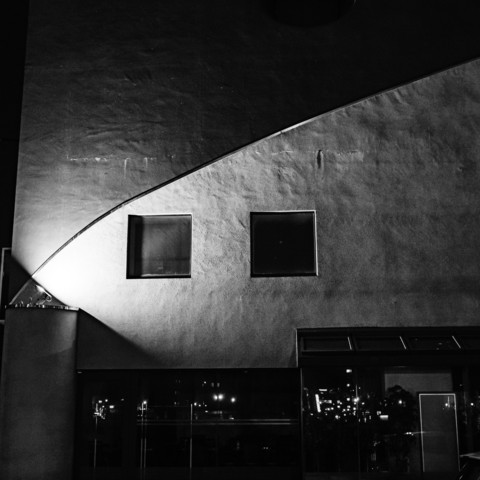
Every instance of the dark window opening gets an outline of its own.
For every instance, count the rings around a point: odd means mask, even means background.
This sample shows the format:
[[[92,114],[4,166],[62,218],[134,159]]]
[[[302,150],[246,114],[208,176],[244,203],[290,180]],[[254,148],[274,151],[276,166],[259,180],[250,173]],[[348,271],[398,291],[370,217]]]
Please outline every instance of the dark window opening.
[[[192,224],[191,215],[159,215],[157,216],[129,216],[128,237],[127,278],[189,277],[191,273],[191,246]]]
[[[315,212],[297,212],[273,212],[251,213],[251,276],[292,276],[313,275],[317,274]]]

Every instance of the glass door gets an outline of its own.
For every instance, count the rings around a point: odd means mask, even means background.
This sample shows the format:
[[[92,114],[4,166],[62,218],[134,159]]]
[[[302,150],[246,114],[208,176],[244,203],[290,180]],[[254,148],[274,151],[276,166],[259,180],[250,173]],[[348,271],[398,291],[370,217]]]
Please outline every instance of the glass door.
[[[421,442],[422,468],[425,479],[453,479],[459,468],[457,416],[457,402],[455,393],[419,393],[419,403]]]

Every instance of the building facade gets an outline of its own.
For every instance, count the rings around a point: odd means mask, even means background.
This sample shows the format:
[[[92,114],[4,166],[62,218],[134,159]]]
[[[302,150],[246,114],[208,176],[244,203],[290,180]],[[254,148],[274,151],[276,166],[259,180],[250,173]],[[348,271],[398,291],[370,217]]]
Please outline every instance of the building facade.
[[[17,278],[26,277],[7,310],[3,358],[0,429],[2,478],[191,479],[238,478],[312,479],[455,478],[461,454],[479,449],[480,368],[479,289],[479,214],[478,165],[480,113],[480,61],[474,60],[305,120],[215,159],[194,164],[192,150],[185,149],[188,167],[178,174],[165,167],[172,158],[167,143],[181,140],[167,138],[154,148],[145,140],[163,138],[160,124],[146,130],[154,113],[131,110],[109,89],[109,102],[97,106],[93,132],[82,138],[89,112],[62,117],[79,121],[65,126],[60,118],[48,118],[48,108],[39,108],[42,71],[27,68],[27,97],[20,160],[12,256],[18,264]],[[118,101],[123,105],[116,113],[128,113],[126,138],[115,135],[115,118],[106,114]],[[88,72],[81,62],[69,70],[72,81]],[[128,58],[130,41],[114,31],[123,54]],[[66,92],[59,92],[63,106],[81,105]],[[200,157],[208,155],[208,141],[195,121],[203,142]],[[100,79],[98,60],[89,73]],[[54,66],[62,74],[62,51]],[[127,77],[128,89],[138,80]]]

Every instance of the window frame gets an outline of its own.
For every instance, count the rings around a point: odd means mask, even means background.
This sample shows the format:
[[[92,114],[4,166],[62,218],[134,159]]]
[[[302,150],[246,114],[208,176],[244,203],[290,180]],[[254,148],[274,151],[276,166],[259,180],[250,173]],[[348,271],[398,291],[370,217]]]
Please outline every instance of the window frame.
[[[272,211],[250,211],[250,276],[253,278],[278,277],[313,277],[318,276],[317,226],[316,210],[276,210]],[[254,237],[255,239],[254,233],[253,216],[285,215],[306,214],[312,214],[313,234],[313,260],[314,270],[313,272],[291,273],[286,272],[274,273],[256,273],[254,270]]]
[[[184,278],[191,278],[192,268],[193,230],[193,217],[191,213],[163,213],[161,214],[156,214],[142,215],[134,214],[128,215],[127,229],[126,274],[126,279],[161,279]],[[131,256],[135,254],[134,250],[135,246],[135,239],[134,226],[137,219],[153,218],[155,217],[159,218],[164,217],[185,217],[189,218],[189,225],[188,231],[190,243],[188,254],[188,273],[184,273],[176,274],[172,273],[160,274],[144,274],[136,275],[132,272],[136,269],[131,267]],[[133,259],[133,264],[134,266],[135,259]]]

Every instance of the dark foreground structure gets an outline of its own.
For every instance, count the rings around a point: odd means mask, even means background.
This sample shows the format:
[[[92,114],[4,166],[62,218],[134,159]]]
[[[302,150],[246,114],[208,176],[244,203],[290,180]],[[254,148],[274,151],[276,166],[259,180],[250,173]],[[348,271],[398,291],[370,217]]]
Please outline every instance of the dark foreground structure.
[[[9,284],[16,286],[6,316],[0,399],[0,470],[3,480],[262,479],[348,480],[359,479],[455,479],[463,453],[480,450],[480,214],[480,61],[474,59],[473,6],[458,12],[439,9],[437,21],[451,28],[423,27],[410,14],[425,14],[427,6],[408,1],[395,13],[381,12],[381,2],[359,2],[335,23],[309,22],[306,15],[289,19],[287,2],[174,2],[35,2],[31,6],[12,256],[15,267]],[[409,36],[398,40],[408,18]],[[375,23],[370,16],[372,9],[380,9]]]

